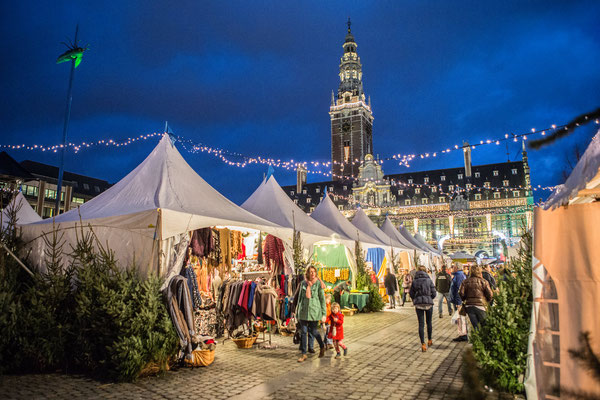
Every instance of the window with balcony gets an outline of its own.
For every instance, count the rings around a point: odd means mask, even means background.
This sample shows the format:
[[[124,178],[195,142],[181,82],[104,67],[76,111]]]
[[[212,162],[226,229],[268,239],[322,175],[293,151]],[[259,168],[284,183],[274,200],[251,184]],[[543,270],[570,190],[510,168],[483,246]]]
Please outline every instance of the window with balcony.
[[[409,199],[405,199],[405,205],[409,206],[410,204],[411,206],[411,200]]]

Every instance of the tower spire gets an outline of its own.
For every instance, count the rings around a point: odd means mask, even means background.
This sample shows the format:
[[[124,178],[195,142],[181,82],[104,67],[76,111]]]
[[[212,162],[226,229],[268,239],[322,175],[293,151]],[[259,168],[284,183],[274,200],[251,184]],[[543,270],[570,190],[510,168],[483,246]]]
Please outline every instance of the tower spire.
[[[351,20],[349,16],[348,19],[347,23],[348,27],[348,33],[351,33]]]

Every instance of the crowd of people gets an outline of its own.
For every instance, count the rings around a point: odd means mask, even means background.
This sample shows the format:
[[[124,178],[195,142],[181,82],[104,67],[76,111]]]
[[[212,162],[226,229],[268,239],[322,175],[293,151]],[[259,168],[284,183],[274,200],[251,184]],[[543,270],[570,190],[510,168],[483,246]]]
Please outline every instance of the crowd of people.
[[[438,271],[432,271],[421,265],[396,277],[388,267],[384,279],[384,285],[390,309],[405,306],[407,299],[412,302],[417,316],[419,337],[422,351],[426,352],[433,344],[433,332],[432,319],[436,300],[439,318],[443,318],[445,309],[456,324],[459,334],[453,341],[468,341],[467,316],[474,330],[485,323],[487,306],[493,302],[493,296],[497,288],[496,280],[489,267],[476,265],[469,266],[453,263],[450,273],[445,266]],[[344,316],[341,310],[340,302],[341,294],[350,290],[351,281],[343,281],[333,288],[333,303],[331,294],[325,294],[325,284],[318,278],[316,268],[310,265],[306,271],[304,281],[299,285],[294,297],[294,315],[298,322],[298,329],[300,333],[299,348],[301,355],[297,362],[303,362],[308,358],[307,353],[316,353],[314,346],[315,339],[319,346],[319,358],[323,357],[328,349],[335,349],[335,359],[347,355],[348,349],[344,342]],[[320,335],[319,324],[323,326],[324,336]],[[506,279],[500,271],[497,279]]]
[[[453,341],[468,341],[466,316],[475,330],[486,320],[486,307],[493,302],[493,295],[497,288],[496,281],[488,266],[474,265],[470,266],[454,263],[450,274],[445,266],[439,271],[433,272],[422,265],[397,277],[388,269],[384,282],[389,301],[389,308],[396,308],[397,291],[401,287],[401,308],[406,304],[407,296],[411,299],[417,315],[419,337],[423,353],[433,345],[432,319],[436,298],[439,318],[443,318],[445,301],[448,314],[456,321],[459,334]],[[427,330],[427,341],[425,341],[425,326]]]

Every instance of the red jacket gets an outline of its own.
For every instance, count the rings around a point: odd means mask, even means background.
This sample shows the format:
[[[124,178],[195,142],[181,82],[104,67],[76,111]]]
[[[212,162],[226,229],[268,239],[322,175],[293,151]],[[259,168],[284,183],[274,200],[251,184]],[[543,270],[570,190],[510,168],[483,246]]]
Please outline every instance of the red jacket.
[[[329,333],[328,334],[328,338],[335,340],[343,340],[344,337],[343,332],[343,325],[344,315],[340,312],[336,314],[332,312],[327,321],[330,325]],[[336,334],[332,335],[334,326],[336,329]],[[334,322],[333,318],[337,318],[337,322]]]

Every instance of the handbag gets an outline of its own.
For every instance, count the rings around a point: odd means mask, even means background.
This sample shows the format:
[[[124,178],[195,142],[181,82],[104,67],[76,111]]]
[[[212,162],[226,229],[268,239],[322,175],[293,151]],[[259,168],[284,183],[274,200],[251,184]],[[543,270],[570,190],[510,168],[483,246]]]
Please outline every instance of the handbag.
[[[301,340],[301,334],[300,329],[297,328],[294,334],[293,339],[293,343],[295,344],[299,344]]]

